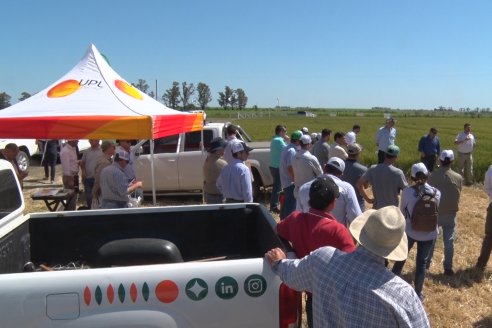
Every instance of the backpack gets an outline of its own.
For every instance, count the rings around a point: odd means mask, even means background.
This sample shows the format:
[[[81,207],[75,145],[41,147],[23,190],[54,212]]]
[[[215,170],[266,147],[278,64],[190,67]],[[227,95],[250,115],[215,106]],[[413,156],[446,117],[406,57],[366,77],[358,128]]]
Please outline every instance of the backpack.
[[[429,232],[435,230],[438,223],[438,206],[437,199],[435,198],[436,192],[435,187],[432,194],[421,192],[417,186],[413,189],[415,189],[418,199],[412,211],[411,215],[409,215],[411,223],[413,229],[417,231]],[[407,214],[409,214],[408,209],[407,210]]]

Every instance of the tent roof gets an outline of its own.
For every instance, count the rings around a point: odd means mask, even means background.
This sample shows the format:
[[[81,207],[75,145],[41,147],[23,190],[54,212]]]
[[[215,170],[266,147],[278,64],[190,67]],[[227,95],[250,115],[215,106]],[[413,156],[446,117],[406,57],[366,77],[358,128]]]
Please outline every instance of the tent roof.
[[[94,45],[90,45],[85,55],[77,65],[60,79],[42,91],[25,100],[4,109],[0,111],[0,137],[5,138],[80,139],[143,139],[156,138],[188,131],[202,130],[203,118],[201,113],[185,113],[168,108],[134,87],[119,76],[110,66]]]

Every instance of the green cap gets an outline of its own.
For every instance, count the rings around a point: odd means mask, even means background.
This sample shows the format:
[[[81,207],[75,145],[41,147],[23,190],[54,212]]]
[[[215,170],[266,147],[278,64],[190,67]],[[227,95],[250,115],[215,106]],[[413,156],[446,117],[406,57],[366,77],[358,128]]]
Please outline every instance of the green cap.
[[[298,130],[294,131],[291,135],[291,141],[296,141],[300,139],[303,134],[302,131]]]
[[[400,152],[400,148],[396,145],[389,145],[386,151],[387,154],[393,156],[398,156]]]

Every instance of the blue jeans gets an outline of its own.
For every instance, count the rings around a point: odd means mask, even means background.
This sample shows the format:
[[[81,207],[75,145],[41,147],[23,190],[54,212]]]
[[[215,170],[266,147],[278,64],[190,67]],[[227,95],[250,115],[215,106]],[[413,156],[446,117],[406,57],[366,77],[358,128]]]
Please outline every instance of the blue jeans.
[[[443,266],[445,270],[450,269],[452,270],[453,266],[454,246],[454,242],[456,234],[455,228],[456,224],[456,220],[457,212],[446,214],[440,214],[439,217],[438,223],[442,230],[443,237],[444,251],[444,261]],[[427,267],[429,267],[432,260],[435,246],[436,239],[433,244],[428,258]]]
[[[284,202],[282,208],[281,207],[280,219],[283,219],[295,211],[296,207],[296,200],[294,196],[294,190],[295,186],[293,183],[292,185],[283,189],[284,197]]]
[[[101,209],[109,209],[122,208],[126,208],[128,207],[128,203],[127,201],[123,201],[109,200],[103,199],[101,205]]]
[[[414,285],[415,291],[420,298],[422,295],[422,291],[425,278],[426,269],[426,265],[434,240],[422,241],[418,241],[411,238],[407,236],[408,240],[408,251],[410,251],[414,244],[417,243],[417,249],[415,274]],[[400,276],[404,265],[406,261],[396,261],[391,272],[399,276]]]
[[[273,183],[270,202],[270,210],[274,209],[275,208],[279,208],[279,197],[281,189],[281,182],[280,177],[279,168],[269,167],[273,179]]]
[[[84,192],[86,200],[87,205],[89,208],[90,209],[92,205],[92,194],[95,181],[95,178],[85,178],[84,183]]]

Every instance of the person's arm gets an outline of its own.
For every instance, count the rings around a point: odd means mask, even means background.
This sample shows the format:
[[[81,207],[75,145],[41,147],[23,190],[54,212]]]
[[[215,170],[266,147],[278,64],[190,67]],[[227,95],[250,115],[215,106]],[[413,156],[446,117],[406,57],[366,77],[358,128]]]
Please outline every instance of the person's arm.
[[[138,181],[134,180],[127,189],[127,193],[129,194],[133,192],[137,189],[142,187],[143,186],[142,181]]]
[[[418,151],[420,152],[421,157],[424,157],[425,156],[424,147],[424,137],[422,137],[419,141],[418,147]]]
[[[373,204],[374,202],[374,198],[370,198],[367,194],[365,190],[365,187],[368,186],[368,181],[367,179],[364,175],[360,177],[356,183],[356,186],[358,190],[361,195],[365,200],[367,202],[370,204]]]
[[[86,153],[84,153],[81,160],[79,162],[81,173],[82,182],[84,182],[86,177]]]
[[[287,169],[289,176],[293,182],[294,180],[294,171],[292,165],[289,165],[287,168]]]
[[[253,202],[252,185],[252,179],[251,172],[248,168],[243,171],[243,177],[242,175],[241,179],[243,198],[244,202]]]
[[[265,257],[268,261],[274,273],[279,276],[281,280],[287,284],[291,288],[298,291],[305,291],[312,292],[312,281],[311,256],[318,251],[315,251],[302,259],[291,260],[286,258],[286,254],[281,248],[274,248],[266,253]]]

